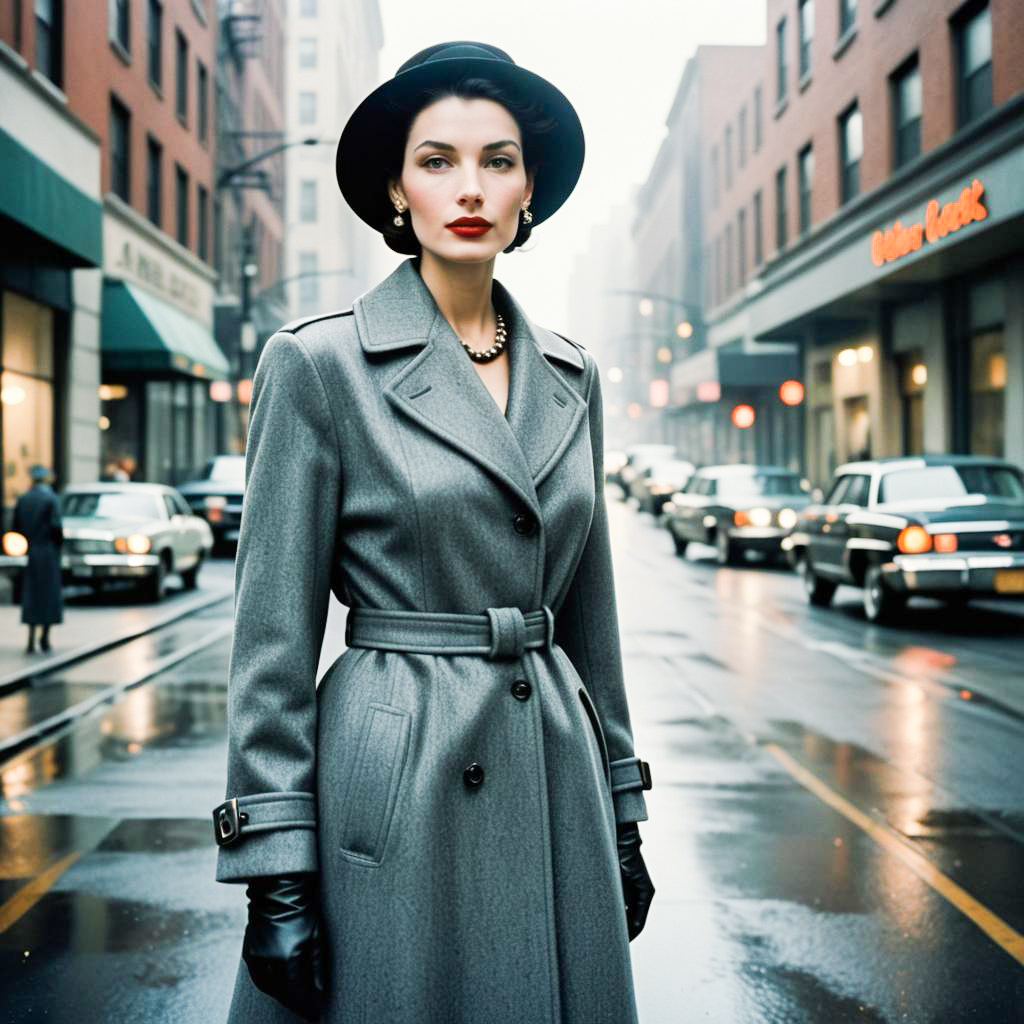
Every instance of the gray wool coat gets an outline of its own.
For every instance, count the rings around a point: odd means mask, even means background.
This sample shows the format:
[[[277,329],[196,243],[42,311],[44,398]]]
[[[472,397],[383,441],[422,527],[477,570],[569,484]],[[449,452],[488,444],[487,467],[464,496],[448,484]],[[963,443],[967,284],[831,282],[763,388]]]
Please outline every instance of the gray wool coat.
[[[21,622],[30,625],[50,625],[62,623],[64,607],[62,585],[61,548],[54,538],[62,523],[59,498],[48,484],[36,483],[17,500],[13,514],[12,529],[26,536],[28,544],[27,563],[24,571],[21,595]]]
[[[247,481],[236,564],[235,625],[229,672],[229,751],[227,793],[250,817],[240,836],[218,852],[217,878],[226,882],[285,872],[319,870],[329,988],[324,1020],[336,1024],[630,1024],[636,1017],[614,822],[645,820],[646,812],[623,680],[603,486],[601,393],[596,363],[585,349],[533,324],[500,283],[494,282],[494,301],[508,312],[510,385],[504,417],[418,274],[418,261],[409,259],[347,311],[290,324],[268,340],[255,373],[246,462]],[[315,683],[330,590],[348,607],[480,614],[490,608],[551,609],[555,644],[507,659],[349,647]],[[297,1020],[253,986],[243,963],[238,971],[230,1020],[255,1024]],[[467,786],[463,770],[474,761],[484,768],[483,784]]]

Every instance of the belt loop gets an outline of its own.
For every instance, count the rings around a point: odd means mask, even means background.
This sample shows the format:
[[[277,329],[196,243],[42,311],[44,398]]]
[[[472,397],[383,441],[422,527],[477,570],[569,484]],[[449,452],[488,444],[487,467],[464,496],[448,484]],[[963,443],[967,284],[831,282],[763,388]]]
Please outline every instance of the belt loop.
[[[489,659],[521,657],[525,651],[526,627],[522,611],[516,607],[488,608],[486,613],[490,621],[490,648],[488,654]]]
[[[545,604],[542,608],[545,618],[546,631],[545,640],[545,646],[548,650],[552,649],[554,645],[555,621],[554,616],[549,606]]]
[[[351,647],[351,643],[353,634],[353,619],[355,615],[355,608],[350,607],[347,614],[346,619],[344,637],[344,642],[346,647]]]

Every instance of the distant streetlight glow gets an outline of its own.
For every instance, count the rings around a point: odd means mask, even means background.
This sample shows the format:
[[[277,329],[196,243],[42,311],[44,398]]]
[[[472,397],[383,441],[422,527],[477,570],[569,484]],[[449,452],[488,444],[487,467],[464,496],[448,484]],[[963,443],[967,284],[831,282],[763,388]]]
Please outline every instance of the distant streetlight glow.
[[[661,346],[657,351],[656,355],[658,362],[665,364],[672,362],[672,353],[670,348],[666,346]]]
[[[841,366],[851,366],[856,364],[857,360],[857,351],[851,348],[849,349],[845,349],[839,352],[837,360]]]
[[[756,412],[750,405],[742,404],[734,407],[732,411],[731,418],[733,425],[739,429],[746,429],[752,426],[756,419]]]
[[[623,372],[621,368],[617,367],[612,367],[607,371],[607,375],[610,382],[615,383],[620,383],[623,379]]]
[[[669,401],[670,391],[669,381],[664,379],[654,379],[649,382],[649,391],[648,400],[651,407],[658,408],[663,408],[667,406]]]
[[[677,325],[676,330],[677,336],[682,339],[686,340],[693,336],[694,330],[693,325],[688,321],[682,321]]]
[[[702,402],[706,402],[710,403],[719,401],[721,396],[721,387],[718,381],[711,380],[699,382],[696,389],[697,399]]]
[[[224,380],[217,380],[210,383],[209,393],[211,401],[218,402],[226,402],[231,400],[233,388],[230,381]]]
[[[782,383],[779,390],[780,399],[786,406],[797,406],[804,400],[804,388],[801,382],[796,380],[787,380]]]
[[[649,317],[652,315],[654,307],[653,302],[649,297],[644,297],[639,300],[638,307],[639,314],[643,317]]]
[[[911,375],[912,382],[916,385],[923,386],[927,383],[928,374],[926,364],[917,364],[912,368]]]
[[[857,358],[862,362],[869,362],[872,360],[874,353],[873,348],[869,345],[859,346],[857,350]]]
[[[636,402],[630,402],[627,408],[627,415],[632,419],[638,419],[642,417],[643,413],[643,408],[641,404]]]

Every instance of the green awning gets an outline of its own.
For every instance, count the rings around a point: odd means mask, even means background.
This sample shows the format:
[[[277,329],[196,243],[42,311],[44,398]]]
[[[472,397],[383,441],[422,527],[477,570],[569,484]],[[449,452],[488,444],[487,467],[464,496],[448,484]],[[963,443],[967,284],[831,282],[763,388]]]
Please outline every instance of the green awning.
[[[140,287],[123,281],[104,279],[102,317],[102,362],[104,371],[174,372],[205,379],[229,379],[231,367],[209,330],[199,322]]]
[[[5,131],[0,130],[0,212],[66,251],[69,266],[96,267],[102,265],[102,213],[100,203],[73,185],[50,166],[38,158]]]

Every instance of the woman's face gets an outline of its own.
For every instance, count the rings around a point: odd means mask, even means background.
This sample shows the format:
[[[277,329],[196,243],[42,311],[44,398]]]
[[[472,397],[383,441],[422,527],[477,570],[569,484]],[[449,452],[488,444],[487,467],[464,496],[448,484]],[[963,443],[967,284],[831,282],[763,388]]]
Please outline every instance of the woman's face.
[[[521,209],[532,196],[532,182],[524,167],[521,134],[514,118],[504,106],[489,99],[448,96],[421,110],[414,120],[406,142],[401,180],[389,188],[391,200],[401,199],[421,247],[443,261],[474,263],[490,260],[513,241],[518,231]],[[469,219],[485,222],[476,227],[459,228],[459,221]]]

